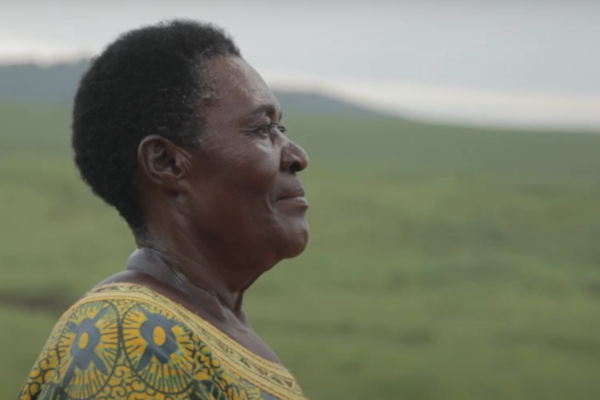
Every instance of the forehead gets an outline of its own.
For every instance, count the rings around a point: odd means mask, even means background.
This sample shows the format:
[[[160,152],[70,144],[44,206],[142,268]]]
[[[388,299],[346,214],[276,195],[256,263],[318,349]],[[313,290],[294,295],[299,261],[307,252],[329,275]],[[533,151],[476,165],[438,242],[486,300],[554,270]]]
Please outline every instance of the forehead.
[[[208,73],[214,82],[216,94],[218,99],[213,110],[210,114],[217,114],[219,118],[232,119],[247,116],[257,109],[274,110],[277,114],[281,115],[280,105],[272,92],[257,71],[241,58],[237,57],[220,57],[210,61],[208,65]]]

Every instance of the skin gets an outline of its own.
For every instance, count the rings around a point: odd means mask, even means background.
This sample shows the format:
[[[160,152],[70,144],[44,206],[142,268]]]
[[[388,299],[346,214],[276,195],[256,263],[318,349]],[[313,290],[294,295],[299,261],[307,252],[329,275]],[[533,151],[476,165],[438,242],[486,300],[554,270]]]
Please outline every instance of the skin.
[[[161,136],[153,135],[146,137],[139,146],[137,181],[146,220],[146,235],[136,237],[137,249],[128,259],[127,270],[100,283],[127,282],[145,285],[175,301],[209,322],[252,352],[270,361],[279,362],[276,356],[253,330],[242,308],[244,293],[257,278],[284,259],[297,256],[305,249],[308,239],[308,227],[305,215],[308,207],[299,173],[307,167],[308,157],[303,149],[288,139],[280,126],[282,115],[279,103],[258,73],[242,59],[237,57],[221,57],[210,60],[205,71],[213,81],[219,99],[205,111],[206,123],[199,149],[181,148]]]

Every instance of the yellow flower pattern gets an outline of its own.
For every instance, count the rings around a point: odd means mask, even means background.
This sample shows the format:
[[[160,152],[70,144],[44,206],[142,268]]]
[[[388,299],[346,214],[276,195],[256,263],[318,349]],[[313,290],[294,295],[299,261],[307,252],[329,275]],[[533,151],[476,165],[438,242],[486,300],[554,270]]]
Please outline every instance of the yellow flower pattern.
[[[306,400],[296,381],[284,367],[260,358],[238,344],[196,315],[146,287],[132,284],[111,284],[92,291],[65,313],[57,323],[21,392],[19,400],[99,399],[224,400]]]

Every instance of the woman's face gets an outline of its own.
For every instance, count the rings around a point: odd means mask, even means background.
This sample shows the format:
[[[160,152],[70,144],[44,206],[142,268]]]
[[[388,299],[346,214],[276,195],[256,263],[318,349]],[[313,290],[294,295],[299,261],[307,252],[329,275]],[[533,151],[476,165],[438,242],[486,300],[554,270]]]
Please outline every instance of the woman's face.
[[[195,233],[212,246],[216,246],[262,262],[274,264],[282,259],[296,256],[305,249],[308,239],[308,227],[305,215],[308,207],[304,194],[304,187],[297,174],[307,167],[308,159],[304,150],[289,139],[281,126],[282,113],[278,101],[257,72],[239,57],[223,57],[211,60],[206,73],[212,78],[217,99],[207,110],[205,130],[201,137],[201,150],[193,155],[190,179],[190,191],[186,205]]]

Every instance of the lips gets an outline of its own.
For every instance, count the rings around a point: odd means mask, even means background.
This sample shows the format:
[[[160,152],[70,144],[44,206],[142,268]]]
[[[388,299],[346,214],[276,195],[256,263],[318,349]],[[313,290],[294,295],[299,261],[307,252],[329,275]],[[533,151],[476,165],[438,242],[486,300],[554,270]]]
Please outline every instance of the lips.
[[[303,187],[297,187],[295,188],[291,188],[287,190],[284,190],[280,197],[276,201],[281,201],[299,203],[305,205],[309,205],[305,197],[305,191]]]
[[[304,198],[305,196],[305,191],[302,189],[299,190],[291,191],[283,194],[282,196],[277,199],[279,200],[286,200]]]
[[[286,198],[279,201],[282,205],[284,203],[289,204],[293,204],[298,205],[304,208],[308,207],[308,202],[305,197],[293,197],[289,198]]]

